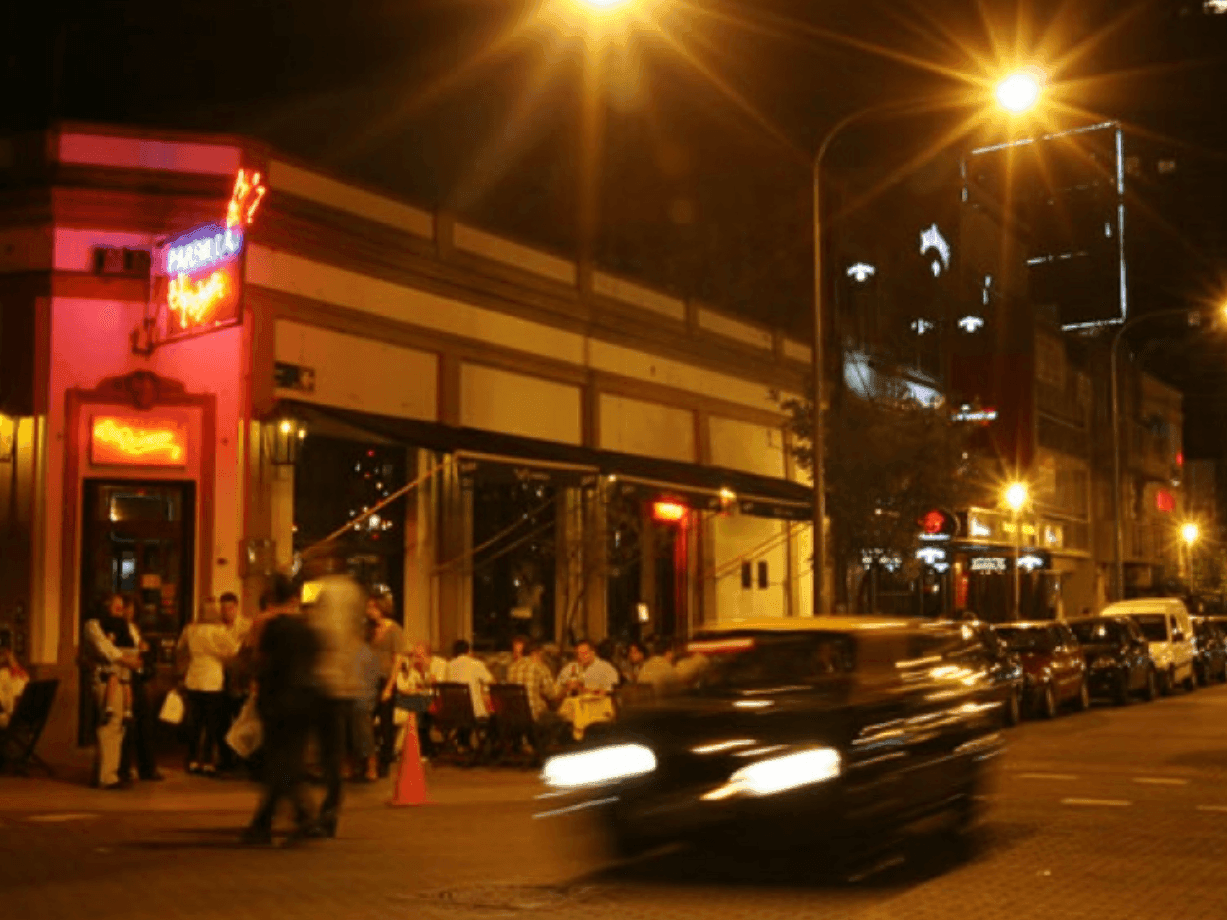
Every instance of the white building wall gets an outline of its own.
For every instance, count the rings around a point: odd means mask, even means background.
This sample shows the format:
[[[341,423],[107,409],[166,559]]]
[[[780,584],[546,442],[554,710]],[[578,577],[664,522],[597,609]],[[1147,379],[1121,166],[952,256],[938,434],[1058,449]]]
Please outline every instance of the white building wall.
[[[742,618],[785,616],[789,614],[787,522],[744,515],[733,514],[717,516],[711,520],[710,531],[714,554],[716,587],[716,618],[721,621]],[[764,562],[767,567],[767,587],[759,587],[759,567]],[[744,585],[743,566],[748,563],[750,567],[750,587]]]
[[[696,456],[694,414],[689,410],[602,393],[600,400],[599,446],[603,449],[685,462],[695,462]]]

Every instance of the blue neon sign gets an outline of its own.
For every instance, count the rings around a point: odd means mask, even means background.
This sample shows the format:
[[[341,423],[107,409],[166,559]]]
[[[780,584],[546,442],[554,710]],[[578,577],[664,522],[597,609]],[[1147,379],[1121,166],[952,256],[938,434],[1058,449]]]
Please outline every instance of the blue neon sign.
[[[165,248],[166,255],[165,274],[170,277],[181,275],[192,275],[199,271],[220,265],[237,257],[242,251],[244,236],[241,226],[227,227],[224,221],[201,226],[169,242]]]

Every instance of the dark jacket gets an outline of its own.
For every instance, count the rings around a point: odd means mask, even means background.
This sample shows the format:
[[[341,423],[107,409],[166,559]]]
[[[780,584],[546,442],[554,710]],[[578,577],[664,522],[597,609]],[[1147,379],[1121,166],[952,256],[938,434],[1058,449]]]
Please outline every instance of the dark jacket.
[[[257,671],[258,688],[257,707],[265,724],[276,721],[310,717],[316,696],[315,670],[319,649],[317,637],[301,616],[282,615],[272,619],[264,625],[260,638]]]

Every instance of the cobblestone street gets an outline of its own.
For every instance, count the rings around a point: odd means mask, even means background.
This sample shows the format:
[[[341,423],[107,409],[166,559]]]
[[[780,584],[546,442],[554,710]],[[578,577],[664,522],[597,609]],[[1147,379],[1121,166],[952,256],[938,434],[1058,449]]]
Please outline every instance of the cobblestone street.
[[[1227,688],[1218,687],[1122,709],[1103,708],[1015,728],[998,788],[990,796],[984,825],[970,854],[921,838],[850,883],[824,881],[805,853],[770,858],[753,852],[672,850],[622,865],[604,859],[579,822],[533,820],[536,777],[523,772],[437,769],[428,773],[434,805],[411,809],[387,808],[388,784],[352,788],[339,838],[290,851],[241,848],[234,843],[255,798],[248,785],[171,775],[166,783],[109,794],[49,780],[0,779],[0,878],[5,918],[288,918],[489,917],[839,917],[843,918],[1006,917],[1220,918],[1227,915],[1222,856],[1227,846]]]

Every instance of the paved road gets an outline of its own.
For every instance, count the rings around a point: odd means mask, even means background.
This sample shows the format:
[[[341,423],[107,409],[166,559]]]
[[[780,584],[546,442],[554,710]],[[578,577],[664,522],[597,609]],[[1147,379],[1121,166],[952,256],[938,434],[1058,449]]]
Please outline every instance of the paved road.
[[[0,780],[0,910],[5,918],[164,918],[349,918],[654,917],[846,918],[853,920],[924,918],[1215,918],[1227,918],[1227,686],[1119,709],[1103,708],[1011,730],[1011,747],[974,849],[964,853],[922,838],[857,883],[834,884],[813,871],[809,856],[676,850],[618,866],[597,852],[580,824],[533,821],[535,782],[524,773],[439,771],[430,776],[437,805],[408,811],[385,807],[386,788],[358,788],[351,797],[341,838],[293,851],[240,849],[232,844],[252,797],[243,786],[181,777],[131,793],[102,793],[38,781]]]

